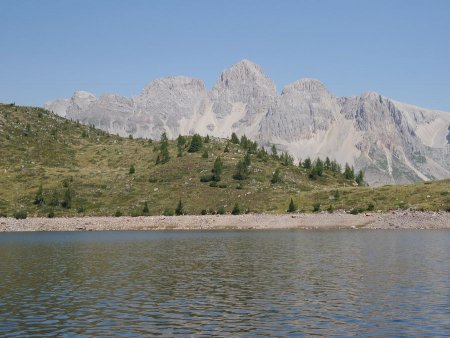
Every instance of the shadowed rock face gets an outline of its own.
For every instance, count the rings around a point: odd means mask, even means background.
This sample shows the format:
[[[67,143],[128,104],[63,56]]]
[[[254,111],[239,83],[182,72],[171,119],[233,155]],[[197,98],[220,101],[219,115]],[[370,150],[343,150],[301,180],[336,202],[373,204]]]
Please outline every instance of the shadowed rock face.
[[[104,95],[97,98],[91,93],[81,91],[75,92],[72,98],[46,102],[44,107],[62,116],[88,124],[93,124],[106,131],[124,136],[145,137],[156,139],[165,131],[171,139],[181,134],[201,133],[221,137],[229,136],[233,132],[256,140],[263,146],[276,145],[280,151],[288,151],[298,159],[324,157],[335,158],[343,164],[347,162],[366,172],[366,180],[371,184],[400,183],[450,177],[450,114],[421,108],[391,100],[373,92],[366,93],[359,96],[337,98],[318,80],[304,79],[285,86],[279,96],[272,80],[266,76],[259,66],[247,60],[243,60],[223,72],[212,90],[208,91],[201,80],[181,76],[164,78],[153,81],[143,89],[140,95],[130,98],[118,95]]]

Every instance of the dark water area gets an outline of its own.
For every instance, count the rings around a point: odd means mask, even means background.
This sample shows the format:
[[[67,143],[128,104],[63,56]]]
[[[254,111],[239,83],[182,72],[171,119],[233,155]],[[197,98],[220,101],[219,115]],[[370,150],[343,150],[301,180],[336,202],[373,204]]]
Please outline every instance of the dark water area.
[[[91,232],[69,233],[0,233],[0,336],[145,336],[154,335],[175,336],[198,335],[240,336],[307,336],[312,335],[379,336],[446,336],[450,331],[450,231],[349,231],[343,230],[323,231],[278,231],[190,232]]]

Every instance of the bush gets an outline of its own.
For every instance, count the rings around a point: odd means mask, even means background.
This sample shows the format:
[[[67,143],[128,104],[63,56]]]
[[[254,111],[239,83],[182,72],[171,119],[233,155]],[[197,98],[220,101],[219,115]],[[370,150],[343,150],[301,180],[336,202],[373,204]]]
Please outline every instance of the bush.
[[[202,155],[202,158],[207,159],[208,159],[209,155],[207,150],[205,149]]]
[[[55,216],[55,215],[53,210],[52,210],[48,213],[47,217],[50,218],[54,218]]]
[[[242,212],[241,211],[238,204],[236,203],[233,208],[231,213],[233,214],[231,215],[238,215]]]
[[[350,214],[355,215],[359,214],[360,213],[364,212],[364,209],[360,208],[353,208],[350,212]]]
[[[219,184],[215,181],[213,181],[208,185],[211,187],[217,187],[218,185]]]
[[[239,183],[236,187],[236,189],[241,190],[243,189],[243,187],[242,183]]]
[[[220,206],[217,210],[217,214],[222,215],[226,214],[225,213],[225,208],[222,206]]]
[[[149,178],[148,182],[149,181],[151,183],[157,183],[157,179],[155,178],[151,178],[153,177]]]
[[[318,202],[317,202],[313,204],[313,212],[319,212],[321,207],[321,204]]]
[[[207,215],[208,213],[206,209],[202,209],[201,211],[201,215]]]
[[[77,208],[77,212],[80,213],[84,213],[86,210],[87,209],[83,206],[81,206]]]
[[[373,203],[369,203],[367,209],[367,211],[373,211],[375,209],[375,205]]]
[[[115,217],[119,217],[123,216],[123,213],[119,210],[117,210],[114,215]]]
[[[129,174],[134,174],[135,172],[135,168],[133,164],[132,164],[129,169]]]
[[[14,215],[14,218],[17,219],[26,219],[28,215],[26,211],[22,210],[21,211],[17,211]]]
[[[217,187],[222,188],[226,188],[229,186],[227,184],[223,183],[217,185],[219,186]]]
[[[163,215],[166,216],[173,216],[174,214],[173,210],[168,208],[166,208],[165,210],[164,208]]]
[[[329,205],[329,208],[328,206],[327,210],[329,213],[333,213],[335,208],[334,207],[333,205]]]
[[[200,177],[200,182],[210,182],[214,180],[214,175],[210,174],[208,175],[204,175]]]

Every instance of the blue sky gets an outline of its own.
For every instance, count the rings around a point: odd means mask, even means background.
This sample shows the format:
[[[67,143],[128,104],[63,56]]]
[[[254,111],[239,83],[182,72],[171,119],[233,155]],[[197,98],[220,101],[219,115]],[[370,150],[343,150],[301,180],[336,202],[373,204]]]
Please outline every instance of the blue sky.
[[[450,0],[328,1],[323,0],[295,1],[230,0],[224,1],[142,1],[92,0],[88,1],[54,0],[0,0],[0,102],[13,102],[26,105],[41,105],[48,99],[70,97],[75,90],[83,89],[97,94],[108,93],[135,95],[151,80],[170,75],[187,75],[202,79],[209,88],[216,82],[222,70],[244,58],[254,61],[275,81],[279,92],[284,85],[304,77],[318,78],[337,96],[357,95],[367,91],[377,91],[388,97],[426,107],[450,111]]]

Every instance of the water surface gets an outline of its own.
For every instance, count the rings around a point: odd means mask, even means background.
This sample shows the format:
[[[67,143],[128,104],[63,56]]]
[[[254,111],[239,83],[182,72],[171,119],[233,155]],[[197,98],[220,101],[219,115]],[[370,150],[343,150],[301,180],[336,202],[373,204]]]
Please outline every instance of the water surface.
[[[450,231],[357,231],[335,230],[325,231],[278,231],[190,232],[91,232],[69,233],[0,233],[0,335],[35,336],[71,335],[113,336],[218,334],[222,335],[283,335],[410,336],[414,335],[443,336],[450,332]]]

